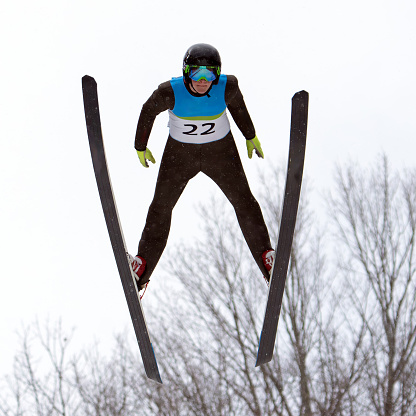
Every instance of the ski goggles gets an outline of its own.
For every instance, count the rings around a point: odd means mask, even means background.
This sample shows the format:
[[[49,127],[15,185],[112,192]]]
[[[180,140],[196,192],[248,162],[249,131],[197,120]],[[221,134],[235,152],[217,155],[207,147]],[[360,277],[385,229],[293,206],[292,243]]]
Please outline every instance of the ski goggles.
[[[209,82],[213,81],[219,76],[220,72],[220,67],[216,66],[190,66],[188,64],[184,72],[189,73],[190,78],[195,81],[205,80]]]

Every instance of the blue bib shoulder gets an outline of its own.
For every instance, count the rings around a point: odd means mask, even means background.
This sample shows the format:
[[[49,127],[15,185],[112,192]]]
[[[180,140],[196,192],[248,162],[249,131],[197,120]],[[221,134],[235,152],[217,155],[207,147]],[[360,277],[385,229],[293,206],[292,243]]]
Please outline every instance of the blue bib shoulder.
[[[225,95],[225,89],[227,82],[227,75],[221,75],[217,85],[213,85],[209,93],[209,96],[196,97],[190,94],[186,88],[182,77],[173,78],[170,82],[174,92],[175,100],[175,105],[172,111],[175,116],[182,118],[203,118],[217,116],[221,114],[226,110]]]

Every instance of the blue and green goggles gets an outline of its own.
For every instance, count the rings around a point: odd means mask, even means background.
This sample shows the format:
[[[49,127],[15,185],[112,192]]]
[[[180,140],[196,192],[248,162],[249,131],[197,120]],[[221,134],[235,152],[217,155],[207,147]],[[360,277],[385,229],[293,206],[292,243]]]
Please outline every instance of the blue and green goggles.
[[[209,82],[211,82],[215,80],[220,74],[220,67],[216,66],[192,66],[187,65],[185,71],[187,73],[189,73],[189,77],[193,80],[196,81],[205,80]]]

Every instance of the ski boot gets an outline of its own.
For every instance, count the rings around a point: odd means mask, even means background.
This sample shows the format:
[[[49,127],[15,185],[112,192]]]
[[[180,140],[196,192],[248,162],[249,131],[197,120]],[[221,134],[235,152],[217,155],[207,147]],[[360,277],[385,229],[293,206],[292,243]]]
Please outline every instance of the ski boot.
[[[139,292],[144,289],[144,292],[140,295],[140,299],[142,298],[147,288],[149,281],[143,284],[140,284],[140,278],[144,272],[146,267],[146,260],[144,259],[140,256],[133,257],[132,255],[128,254],[128,259],[137,282]]]
[[[275,251],[272,249],[270,249],[265,251],[262,255],[262,260],[265,267],[268,272],[269,276],[263,276],[266,281],[266,282],[269,287],[270,277],[270,276],[275,258]]]

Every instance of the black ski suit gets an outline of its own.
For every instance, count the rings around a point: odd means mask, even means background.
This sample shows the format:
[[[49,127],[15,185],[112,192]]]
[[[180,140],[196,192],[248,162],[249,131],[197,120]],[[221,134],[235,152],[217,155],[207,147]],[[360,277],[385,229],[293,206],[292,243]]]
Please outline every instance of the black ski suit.
[[[241,229],[250,250],[263,275],[268,279],[269,275],[263,264],[261,256],[264,251],[271,249],[271,243],[261,210],[249,187],[233,137],[229,129],[223,138],[201,143],[179,141],[172,137],[172,125],[162,159],[156,185],[154,197],[149,209],[146,222],[138,248],[138,255],[145,259],[147,263],[145,272],[140,279],[140,284],[147,282],[158,262],[167,243],[171,222],[172,211],[189,180],[201,172],[211,178],[220,188],[233,206]],[[171,110],[175,111],[175,101],[182,97],[173,88],[181,88],[182,78],[175,84],[170,81],[163,83],[153,93],[143,106],[138,123],[135,141],[135,150],[144,151],[156,116],[163,111],[170,110],[170,116],[177,118]],[[225,89],[219,94],[245,138],[252,140],[255,136],[255,130],[238,85],[237,77],[221,75],[221,79]],[[187,122],[186,141],[194,140],[197,135],[191,118]],[[213,85],[205,101],[207,106],[216,99],[217,85]],[[204,126],[205,135],[211,133],[213,123],[206,122]],[[207,117],[203,120],[213,121]]]

